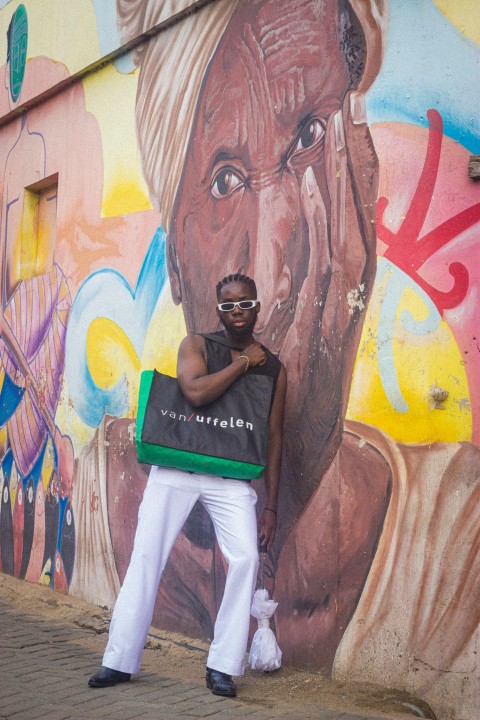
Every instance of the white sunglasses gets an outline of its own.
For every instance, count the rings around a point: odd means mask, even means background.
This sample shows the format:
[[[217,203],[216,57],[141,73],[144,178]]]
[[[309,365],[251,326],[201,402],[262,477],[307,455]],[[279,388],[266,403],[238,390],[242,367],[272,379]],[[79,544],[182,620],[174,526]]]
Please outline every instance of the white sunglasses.
[[[244,300],[236,302],[226,302],[217,304],[217,308],[222,312],[231,312],[237,307],[243,310],[247,310],[255,308],[259,301],[257,300]]]

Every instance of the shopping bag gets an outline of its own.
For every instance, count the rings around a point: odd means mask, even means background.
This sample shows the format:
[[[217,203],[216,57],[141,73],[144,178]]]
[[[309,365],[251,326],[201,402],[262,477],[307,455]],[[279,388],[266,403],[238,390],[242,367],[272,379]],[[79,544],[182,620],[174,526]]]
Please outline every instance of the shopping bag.
[[[141,376],[136,433],[137,454],[140,462],[226,477],[248,480],[261,477],[266,463],[266,448],[268,424],[273,388],[273,379],[268,376],[249,373],[239,377],[218,400],[200,408],[194,408],[186,401],[176,378],[154,371],[143,371]]]
[[[255,591],[251,610],[251,614],[258,620],[258,628],[255,633],[252,642],[249,654],[249,664],[252,670],[260,670],[264,672],[269,672],[281,668],[282,652],[279,647],[274,633],[270,626],[270,619],[273,615],[278,603],[270,599],[268,591],[263,588]]]
[[[282,652],[278,644],[274,633],[270,626],[270,620],[279,604],[270,598],[268,590],[263,586],[255,591],[251,609],[251,613],[258,621],[258,628],[253,637],[248,658],[251,669],[266,672],[270,672],[281,668]],[[260,544],[259,550],[260,564],[260,584],[264,586],[265,573],[264,569],[267,550],[266,545]]]

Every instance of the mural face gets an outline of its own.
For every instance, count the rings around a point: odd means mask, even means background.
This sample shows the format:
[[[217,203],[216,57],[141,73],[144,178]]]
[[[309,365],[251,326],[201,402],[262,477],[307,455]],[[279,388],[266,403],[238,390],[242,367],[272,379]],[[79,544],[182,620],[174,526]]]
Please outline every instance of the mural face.
[[[174,374],[177,347],[185,332],[217,330],[215,284],[226,273],[241,272],[255,277],[261,307],[255,331],[259,340],[277,353],[287,368],[288,380],[278,534],[265,565],[266,583],[278,602],[275,627],[285,661],[322,670],[337,677],[394,685],[422,695],[439,714],[458,719],[475,716],[480,680],[475,660],[479,639],[478,471],[479,466],[478,238],[480,215],[477,187],[465,176],[469,153],[480,152],[466,69],[479,65],[477,38],[449,1],[420,3],[348,0],[223,0],[181,20],[123,61],[96,72],[54,98],[1,126],[1,216],[0,569],[111,606],[127,568],[148,469],[136,463],[134,429],[139,373],[153,367]],[[141,0],[88,3],[79,8],[97,30],[63,50],[42,46],[33,3],[0,10],[28,27],[27,65],[13,97],[8,47],[0,111],[5,116],[36,92],[78,72],[80,51],[91,61],[101,46],[106,52],[131,39],[164,20],[163,3]],[[159,589],[153,621],[160,626],[209,637],[227,572],[206,513],[197,505],[179,537]],[[442,67],[443,57],[455,58],[455,84]],[[61,11],[72,21],[76,11],[72,4]],[[442,48],[424,46],[431,35]],[[190,4],[176,0],[175,13]],[[415,74],[407,69],[413,55]]]
[[[205,294],[205,278],[209,289],[227,272],[244,272],[264,280],[262,291],[263,312],[256,331],[266,336],[273,351],[280,351],[297,305],[298,295],[306,276],[310,242],[306,220],[301,205],[301,184],[307,168],[313,169],[323,202],[330,210],[325,163],[327,124],[340,109],[350,80],[346,64],[338,43],[327,41],[336,31],[335,8],[329,8],[330,17],[319,25],[314,5],[307,3],[295,3],[286,16],[277,16],[275,3],[265,4],[260,17],[254,4],[242,7],[226,32],[212,60],[198,104],[170,232],[170,256],[174,258],[171,275],[178,300],[184,299],[187,328],[194,329],[216,326],[212,290]],[[290,42],[291,35],[303,35],[305,42],[297,47]],[[264,58],[260,72],[258,60]],[[329,243],[326,235],[321,242]]]

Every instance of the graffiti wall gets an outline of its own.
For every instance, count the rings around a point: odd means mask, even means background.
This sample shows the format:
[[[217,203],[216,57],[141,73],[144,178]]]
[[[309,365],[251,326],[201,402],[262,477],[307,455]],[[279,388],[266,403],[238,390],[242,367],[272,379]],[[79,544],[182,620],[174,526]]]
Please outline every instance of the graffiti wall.
[[[288,384],[277,540],[265,563],[266,583],[278,602],[276,630],[286,661],[338,677],[403,687],[428,701],[440,717],[467,720],[475,716],[480,688],[479,649],[480,367],[480,184],[468,177],[468,157],[479,152],[480,11],[474,1],[431,0],[216,0],[198,7],[185,0],[84,0],[72,4],[58,0],[0,1],[0,196],[0,491],[0,570],[112,607],[127,568],[148,467],[137,463],[134,443],[139,373],[152,367],[175,375],[177,346],[185,333],[217,330],[214,286],[226,273],[242,272],[256,278],[262,307],[255,333],[287,366]],[[208,515],[196,505],[176,543],[157,595],[155,625],[210,638],[226,572]],[[262,482],[255,483],[262,509]]]

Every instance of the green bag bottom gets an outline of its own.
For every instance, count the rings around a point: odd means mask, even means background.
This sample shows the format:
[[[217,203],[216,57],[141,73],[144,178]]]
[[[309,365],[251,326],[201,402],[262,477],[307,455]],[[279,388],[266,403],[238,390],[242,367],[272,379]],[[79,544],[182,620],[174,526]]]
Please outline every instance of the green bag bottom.
[[[264,466],[198,454],[137,441],[137,452],[139,462],[162,466],[175,468],[186,471],[195,472],[235,479],[248,480],[260,478],[264,470]]]

